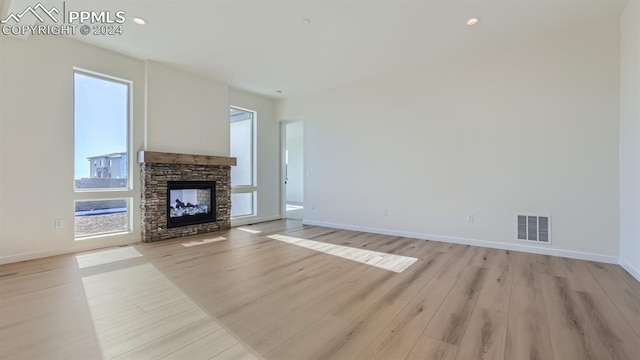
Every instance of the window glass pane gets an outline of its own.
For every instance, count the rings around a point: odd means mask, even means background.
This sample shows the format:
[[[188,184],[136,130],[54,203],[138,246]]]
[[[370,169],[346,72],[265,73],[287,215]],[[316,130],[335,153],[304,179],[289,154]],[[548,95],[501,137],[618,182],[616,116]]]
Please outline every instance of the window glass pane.
[[[76,189],[90,189],[127,188],[128,161],[127,143],[129,87],[127,84],[75,72],[74,77],[75,157],[74,176]]]
[[[117,199],[115,200],[101,200],[79,201],[75,201],[75,236],[80,237],[117,232],[125,232],[129,231],[128,201],[125,199]]]
[[[251,192],[247,193],[231,193],[231,216],[232,218],[236,217],[254,215],[254,202],[255,192]]]
[[[231,168],[231,182],[232,186],[253,186],[253,113],[232,108],[230,130],[230,142],[231,148],[230,150],[231,156],[237,158],[237,165]]]

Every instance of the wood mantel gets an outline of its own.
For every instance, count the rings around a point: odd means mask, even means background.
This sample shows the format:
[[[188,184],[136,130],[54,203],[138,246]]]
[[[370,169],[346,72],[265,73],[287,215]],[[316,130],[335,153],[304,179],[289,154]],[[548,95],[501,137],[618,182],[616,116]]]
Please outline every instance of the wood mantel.
[[[190,154],[169,153],[148,151],[138,151],[138,163],[152,163],[175,164],[209,165],[228,166],[236,166],[237,162],[235,157],[214,156]]]

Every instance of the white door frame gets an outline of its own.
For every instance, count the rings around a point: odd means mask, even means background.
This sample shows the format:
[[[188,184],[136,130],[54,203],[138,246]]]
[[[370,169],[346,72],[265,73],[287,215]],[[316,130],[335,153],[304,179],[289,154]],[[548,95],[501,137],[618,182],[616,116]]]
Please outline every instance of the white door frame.
[[[281,164],[280,168],[280,195],[281,193],[280,210],[281,218],[286,219],[286,175],[286,129],[287,125],[298,122],[303,122],[303,119],[297,119],[295,120],[284,120],[280,121],[280,164]],[[303,163],[303,195],[304,193],[304,161]],[[303,145],[304,143],[304,134],[303,136]],[[303,128],[304,130],[304,123]],[[304,200],[304,194],[303,197]]]

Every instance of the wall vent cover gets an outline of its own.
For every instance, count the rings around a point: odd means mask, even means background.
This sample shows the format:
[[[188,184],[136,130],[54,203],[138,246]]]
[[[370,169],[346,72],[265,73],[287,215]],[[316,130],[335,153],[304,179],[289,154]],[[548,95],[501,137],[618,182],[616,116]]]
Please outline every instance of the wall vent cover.
[[[551,216],[543,215],[528,215],[518,214],[516,217],[516,237],[517,240],[522,241],[533,242],[545,244],[551,244]]]

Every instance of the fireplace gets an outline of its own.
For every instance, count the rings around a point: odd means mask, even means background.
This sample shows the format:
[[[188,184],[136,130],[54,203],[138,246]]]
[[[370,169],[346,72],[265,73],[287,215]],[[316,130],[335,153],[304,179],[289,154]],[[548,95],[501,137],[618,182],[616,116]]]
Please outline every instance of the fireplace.
[[[140,151],[138,157],[141,174],[141,197],[140,201],[142,242],[152,242],[193,235],[213,232],[230,228],[231,189],[230,180],[231,166],[236,166],[236,159],[232,157]],[[172,198],[172,189],[175,191]],[[180,204],[175,200],[180,199]]]
[[[167,181],[167,228],[206,223],[216,221],[216,211],[215,181]]]

